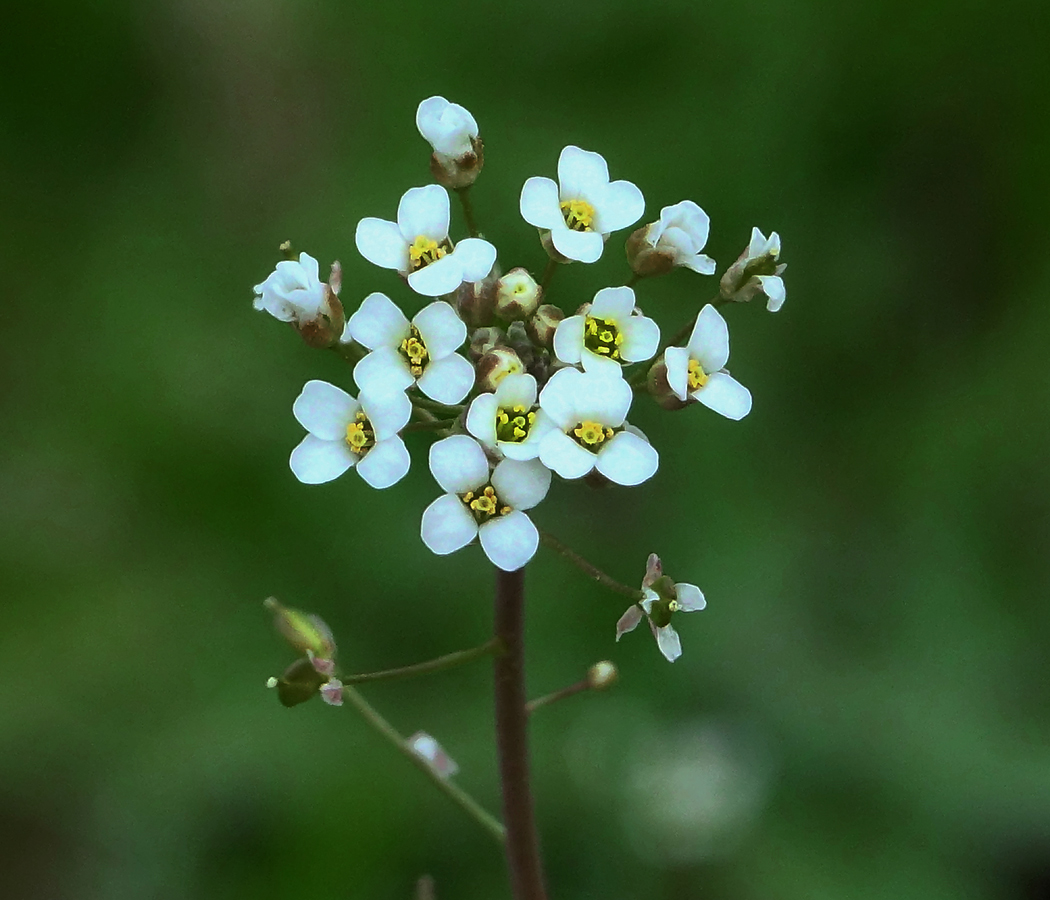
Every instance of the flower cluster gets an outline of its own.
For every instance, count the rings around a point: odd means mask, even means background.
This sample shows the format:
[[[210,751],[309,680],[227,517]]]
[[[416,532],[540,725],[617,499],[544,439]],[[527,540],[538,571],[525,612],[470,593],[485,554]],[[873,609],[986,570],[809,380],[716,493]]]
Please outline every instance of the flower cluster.
[[[357,397],[323,381],[307,381],[291,411],[308,433],[290,455],[291,472],[304,484],[327,483],[352,467],[371,488],[390,488],[408,472],[412,460],[403,435],[409,431],[428,432],[438,439],[429,448],[429,468],[442,493],[422,511],[420,534],[425,546],[442,556],[476,541],[495,566],[510,572],[527,564],[541,538],[528,513],[547,497],[553,477],[635,487],[657,474],[660,454],[643,432],[627,421],[636,395],[646,391],[666,410],[700,404],[734,421],[751,411],[751,393],[727,372],[729,329],[717,306],[764,296],[769,310],[778,310],[785,299],[779,236],[754,229],[748,248],[722,276],[718,295],[691,316],[679,335],[662,345],[660,326],[638,306],[635,283],[680,268],[702,275],[714,275],[717,263],[703,252],[711,229],[708,214],[690,199],[663,208],[658,218],[627,236],[628,283],[602,287],[564,309],[547,301],[552,278],[561,264],[597,262],[611,234],[637,224],[646,209],[642,192],[631,181],[612,179],[602,155],[570,145],[561,150],[556,177],[529,177],[520,192],[520,215],[536,228],[549,260],[536,277],[524,267],[502,269],[494,246],[477,231],[469,193],[485,161],[477,122],[465,108],[436,96],[421,102],[415,119],[419,132],[432,146],[430,169],[436,183],[407,189],[399,201],[395,220],[367,216],[356,223],[355,244],[363,258],[398,275],[412,297],[426,300],[407,314],[387,293],[369,292],[347,319],[338,298],[341,278],[337,263],[327,284],[320,281],[318,262],[306,253],[284,260],[256,289],[256,307],[295,327],[311,346],[331,348],[352,364]],[[617,637],[647,617],[664,655],[673,660],[681,651],[669,614],[703,607],[703,596],[695,587],[648,575],[643,598],[621,618]],[[461,200],[468,235],[453,240],[450,190]]]

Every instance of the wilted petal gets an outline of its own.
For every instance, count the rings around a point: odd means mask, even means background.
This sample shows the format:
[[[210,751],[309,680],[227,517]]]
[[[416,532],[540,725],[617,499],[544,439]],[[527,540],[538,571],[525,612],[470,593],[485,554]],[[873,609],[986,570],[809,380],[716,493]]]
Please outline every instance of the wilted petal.
[[[653,632],[657,642],[660,651],[668,661],[673,662],[682,654],[680,639],[673,626],[669,624],[660,628],[653,628]]]
[[[619,641],[623,634],[633,631],[641,621],[644,615],[643,611],[636,605],[631,605],[618,621],[616,627],[616,640]]]
[[[676,598],[679,605],[679,609],[684,612],[697,611],[704,609],[706,605],[705,597],[698,587],[692,584],[678,582],[675,587]]]

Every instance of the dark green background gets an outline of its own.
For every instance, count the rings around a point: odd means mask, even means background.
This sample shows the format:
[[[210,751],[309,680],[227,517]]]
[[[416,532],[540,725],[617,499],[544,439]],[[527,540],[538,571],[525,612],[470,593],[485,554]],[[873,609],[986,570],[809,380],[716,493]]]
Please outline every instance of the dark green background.
[[[642,187],[650,221],[663,205],[690,197],[712,215],[710,252],[724,269],[744,247],[752,225],[782,233],[789,300],[776,316],[755,305],[730,309],[733,374],[754,392],[754,412],[736,424],[698,407],[671,416],[642,398],[632,416],[662,452],[658,477],[637,490],[559,484],[534,518],[625,582],[640,581],[647,553],[659,550],[671,575],[701,585],[710,607],[679,622],[686,655],[668,666],[644,630],[611,643],[623,604],[542,551],[529,572],[529,687],[535,695],[571,682],[602,656],[619,664],[623,681],[611,694],[576,698],[537,716],[533,733],[538,811],[554,898],[994,898],[1047,896],[1050,862],[1050,577],[1048,164],[1047,55],[1050,22],[1044,2],[720,3],[353,4],[325,1],[50,3],[6,14],[0,58],[0,233],[5,281],[0,362],[0,892],[6,898],[408,898],[417,875],[433,873],[441,899],[506,897],[502,861],[488,838],[344,708],[280,708],[262,684],[290,660],[259,605],[267,594],[322,614],[338,633],[344,665],[358,671],[403,664],[483,641],[489,632],[492,574],[478,548],[437,559],[418,540],[419,512],[437,493],[417,434],[411,475],[381,494],[351,475],[319,488],[296,483],[286,458],[302,434],[289,409],[304,381],[317,376],[351,387],[349,369],[251,307],[251,288],[272,269],[281,240],[343,265],[346,307],[381,289],[413,311],[421,301],[354,251],[353,226],[362,215],[392,216],[403,190],[427,182],[427,148],[413,127],[415,104],[435,92],[468,106],[480,123],[488,160],[475,192],[478,217],[507,265],[542,266],[543,254],[516,201],[528,175],[551,175],[565,143],[603,152],[613,173]],[[459,782],[496,809],[488,669],[481,664],[421,682],[376,686],[367,695],[400,729],[432,731],[462,766]],[[716,290],[715,279],[680,272],[640,287],[640,300],[668,334]],[[560,270],[551,298],[570,308],[627,275],[619,234],[598,264]]]

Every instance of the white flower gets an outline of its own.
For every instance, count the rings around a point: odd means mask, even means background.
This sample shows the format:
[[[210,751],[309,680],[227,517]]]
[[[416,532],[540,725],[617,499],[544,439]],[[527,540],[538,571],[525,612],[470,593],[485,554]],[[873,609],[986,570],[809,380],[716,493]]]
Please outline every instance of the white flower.
[[[411,402],[403,392],[362,392],[358,400],[327,382],[312,380],[307,383],[293,405],[293,415],[309,433],[290,455],[290,466],[298,481],[309,484],[318,484],[333,480],[353,466],[368,484],[376,488],[389,487],[401,479],[409,469],[411,459],[399,433],[411,416]]]
[[[648,360],[657,352],[661,333],[655,321],[643,315],[636,307],[634,290],[625,286],[599,290],[587,312],[568,317],[560,322],[554,336],[553,346],[556,356],[563,362],[575,365],[582,363],[584,370],[620,375],[622,365]]]
[[[396,270],[407,279],[409,286],[419,294],[434,297],[451,293],[464,281],[476,282],[488,275],[495,261],[496,249],[489,242],[476,238],[465,239],[453,248],[448,236],[450,212],[448,192],[438,184],[409,189],[398,204],[397,223],[372,217],[362,218],[357,225],[355,240],[359,252],[371,262],[381,267]]]
[[[446,494],[433,501],[422,514],[421,537],[428,548],[438,555],[450,554],[468,544],[477,536],[486,555],[500,570],[513,571],[525,565],[534,555],[539,543],[538,531],[524,511],[533,508],[545,497],[550,485],[551,472],[537,461],[503,460],[490,472],[489,462],[481,445],[467,435],[454,435],[432,444],[430,451],[430,470]]]
[[[438,156],[444,160],[455,160],[473,151],[473,142],[477,139],[479,132],[477,122],[468,110],[459,104],[451,103],[441,96],[433,96],[421,102],[417,108],[416,125],[422,137],[429,142]]]
[[[264,310],[281,321],[300,324],[312,322],[322,315],[332,316],[327,285],[319,280],[319,266],[317,260],[303,251],[298,261],[286,260],[277,263],[275,270],[261,283],[254,287],[255,298],[253,304],[255,309]]]
[[[474,385],[474,369],[468,360],[455,352],[466,341],[467,329],[453,308],[446,301],[433,301],[410,321],[386,295],[376,292],[366,297],[361,306],[349,319],[347,329],[354,340],[371,350],[354,368],[354,379],[362,391],[403,391],[415,384],[428,396],[440,403],[458,404]]]
[[[686,347],[668,347],[664,354],[668,384],[681,401],[690,396],[717,412],[733,420],[742,419],[751,410],[752,400],[750,392],[723,370],[729,356],[729,336],[726,321],[711,304],[706,304],[700,312]]]
[[[673,662],[682,654],[680,639],[670,621],[674,612],[688,612],[702,610],[706,605],[705,597],[697,586],[686,583],[674,583],[670,578],[663,576],[659,558],[654,554],[650,554],[646,575],[642,583],[643,599],[626,611],[617,623],[616,634],[617,641],[626,633],[634,630],[644,616],[648,618],[650,628],[661,652],[668,661]]]
[[[758,228],[754,226],[748,247],[721,278],[721,293],[725,298],[743,302],[760,293],[767,297],[767,311],[776,312],[781,308],[786,298],[786,289],[781,276],[787,265],[778,262],[781,250],[780,236],[773,231],[767,239]]]
[[[654,475],[658,468],[659,456],[641,431],[624,422],[633,398],[633,391],[624,379],[567,368],[555,373],[540,393],[540,407],[555,425],[540,440],[540,461],[566,479],[579,479],[595,469],[611,481],[628,486],[640,484]]]
[[[694,202],[687,200],[662,209],[659,220],[646,227],[644,240],[651,252],[668,257],[673,266],[683,266],[701,274],[709,275],[715,272],[716,262],[701,252],[708,240],[710,220],[705,211]]]
[[[466,429],[487,447],[508,458],[521,460],[534,459],[539,455],[539,443],[544,434],[554,427],[545,413],[537,407],[537,381],[531,374],[508,374],[499,382],[494,393],[483,393],[473,400],[467,412]]]
[[[623,180],[610,182],[607,164],[601,155],[569,145],[561,152],[558,164],[558,183],[546,177],[531,177],[524,184],[520,199],[520,211],[525,220],[540,229],[549,230],[554,249],[568,259],[591,263],[599,259],[606,239],[611,232],[627,227],[637,221],[644,211],[644,199],[639,189],[632,183]]]
[[[437,776],[447,780],[459,772],[458,765],[447,753],[434,737],[423,731],[418,731],[407,739],[407,743],[414,753],[425,761]]]

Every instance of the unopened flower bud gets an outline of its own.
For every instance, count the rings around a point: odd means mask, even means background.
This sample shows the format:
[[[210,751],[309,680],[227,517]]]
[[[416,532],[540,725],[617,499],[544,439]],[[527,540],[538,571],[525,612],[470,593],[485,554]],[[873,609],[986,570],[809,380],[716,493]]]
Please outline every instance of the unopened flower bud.
[[[336,262],[333,266],[334,285],[320,282],[318,261],[305,253],[300,253],[297,260],[282,260],[265,281],[254,287],[254,307],[269,313],[280,321],[292,323],[309,345],[315,347],[326,347],[338,341],[342,333],[345,321],[344,311],[337,295],[341,273]]]
[[[781,247],[779,235],[773,231],[767,239],[758,228],[753,228],[750,243],[738,259],[729,268],[720,280],[720,293],[723,298],[739,302],[747,302],[759,294],[767,297],[767,309],[772,312],[778,311],[786,298],[786,290],[781,276],[787,265],[779,263]]]
[[[565,314],[559,307],[549,304],[543,304],[538,307],[530,320],[525,324],[529,335],[536,344],[548,347],[552,345],[554,334],[559,323],[565,318]]]
[[[606,690],[615,684],[618,679],[618,672],[617,668],[613,662],[607,660],[603,660],[590,667],[587,674],[587,679],[590,689],[600,691]]]
[[[496,314],[504,320],[523,320],[532,315],[537,308],[543,292],[539,285],[526,269],[519,267],[510,271],[498,280],[496,292]]]
[[[687,200],[662,209],[659,220],[636,230],[628,239],[625,248],[630,265],[637,274],[644,277],[664,274],[679,265],[701,274],[714,274],[716,264],[711,258],[700,252],[706,244],[709,232],[709,217],[696,203]]]
[[[684,401],[679,398],[669,384],[667,377],[667,367],[662,354],[652,365],[647,376],[647,389],[659,406],[670,411],[676,411],[684,408],[694,401],[691,397]]]
[[[476,367],[476,388],[482,392],[494,392],[499,383],[509,374],[517,374],[525,372],[525,367],[517,353],[508,347],[496,346],[478,360]]]
[[[495,317],[498,275],[496,269],[487,277],[475,282],[464,281],[455,292],[455,304],[460,316],[469,327],[474,328],[491,325]]]
[[[530,370],[534,359],[535,349],[526,329],[525,323],[519,320],[511,323],[507,329],[506,340],[506,345],[517,353],[526,370]]]
[[[648,242],[647,236],[652,225],[645,225],[631,233],[625,244],[625,251],[629,264],[634,272],[641,277],[650,277],[665,274],[675,267],[674,254],[657,249]]]
[[[496,347],[507,344],[505,332],[500,328],[493,325],[476,329],[471,336],[469,351],[471,357],[475,363]]]
[[[483,146],[476,121],[466,108],[435,95],[421,102],[417,110],[416,122],[419,132],[433,147],[430,165],[431,171],[437,182],[450,189],[462,189],[470,186],[479,175],[484,163]]]
[[[283,606],[275,598],[271,597],[264,601],[264,606],[274,614],[274,623],[279,632],[298,653],[324,660],[333,660],[336,652],[336,644],[330,629],[320,617],[292,608]]]
[[[326,683],[327,678],[316,671],[310,661],[306,657],[301,657],[292,663],[274,685],[277,691],[281,704],[287,707],[292,707],[312,699],[318,692],[322,685]]]

